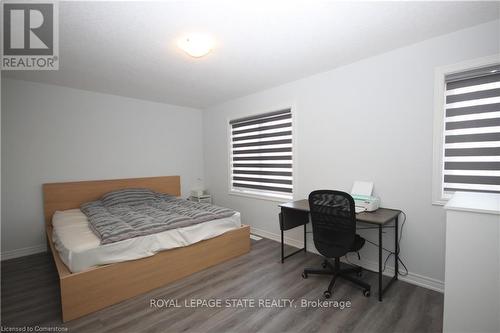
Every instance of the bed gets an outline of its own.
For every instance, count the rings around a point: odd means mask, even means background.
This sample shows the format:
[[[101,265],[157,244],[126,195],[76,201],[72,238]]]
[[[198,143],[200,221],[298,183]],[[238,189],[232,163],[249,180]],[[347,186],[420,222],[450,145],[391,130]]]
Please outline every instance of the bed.
[[[62,318],[64,322],[77,318],[111,305],[162,286],[204,269],[248,252],[250,248],[249,227],[244,225],[234,225],[234,229],[228,227],[239,216],[219,223],[215,228],[226,228],[222,234],[210,238],[210,225],[201,226],[193,240],[189,245],[159,252],[155,254],[141,259],[125,261],[88,268],[79,261],[78,264],[70,263],[67,258],[74,258],[75,254],[66,256],[59,240],[59,253],[53,238],[54,232],[51,220],[56,212],[76,210],[82,203],[96,200],[104,194],[115,190],[127,188],[147,188],[156,192],[178,196],[180,195],[180,176],[156,177],[43,184],[45,222],[48,244],[52,252],[59,276],[61,294]],[[197,241],[196,237],[205,240]]]

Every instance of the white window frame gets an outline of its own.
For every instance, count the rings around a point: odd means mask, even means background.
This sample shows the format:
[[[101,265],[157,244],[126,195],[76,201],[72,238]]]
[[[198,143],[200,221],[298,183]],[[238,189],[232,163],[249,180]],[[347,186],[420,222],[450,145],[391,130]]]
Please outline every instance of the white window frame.
[[[432,187],[432,203],[435,205],[445,205],[450,198],[443,196],[442,189],[442,185],[444,164],[444,151],[443,147],[444,143],[445,96],[445,78],[447,75],[475,69],[491,65],[498,64],[500,60],[500,54],[496,54],[489,56],[475,59],[446,66],[439,67],[435,69],[434,90],[434,110],[433,145],[433,164]]]
[[[228,182],[228,195],[237,196],[270,201],[281,203],[288,202],[295,199],[297,191],[297,186],[296,182],[298,178],[297,175],[298,166],[297,149],[297,114],[295,105],[286,104],[280,106],[269,108],[256,112],[240,113],[237,115],[226,118],[227,134],[227,150],[228,154],[227,165],[228,174],[227,178]],[[231,165],[232,161],[232,127],[230,123],[231,120],[241,118],[260,115],[277,110],[281,110],[283,109],[290,109],[292,120],[292,180],[292,189],[291,198],[286,198],[274,195],[271,193],[261,193],[250,191],[246,191],[234,190],[231,185],[232,177]]]

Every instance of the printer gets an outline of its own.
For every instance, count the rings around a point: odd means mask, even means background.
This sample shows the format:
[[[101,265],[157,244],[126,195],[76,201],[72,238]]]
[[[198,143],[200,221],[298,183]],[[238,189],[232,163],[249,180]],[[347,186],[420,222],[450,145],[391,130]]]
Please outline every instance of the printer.
[[[354,199],[356,212],[368,211],[369,212],[374,211],[378,209],[380,205],[380,198],[374,196],[356,195],[352,195],[353,199]]]
[[[373,182],[355,181],[353,187],[351,191],[351,196],[353,197],[355,204],[355,209],[357,214],[361,212],[366,211],[370,212],[378,209],[380,205],[380,197],[372,196],[373,188]]]

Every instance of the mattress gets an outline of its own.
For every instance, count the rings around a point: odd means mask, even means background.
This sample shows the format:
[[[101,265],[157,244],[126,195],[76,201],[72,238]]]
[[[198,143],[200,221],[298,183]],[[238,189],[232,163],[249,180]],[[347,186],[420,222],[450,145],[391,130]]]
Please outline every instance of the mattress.
[[[80,272],[95,266],[143,258],[153,255],[160,251],[191,245],[200,241],[216,237],[226,232],[241,227],[241,219],[239,211],[230,217],[204,222],[186,227],[169,230],[154,234],[129,239],[109,244],[101,245],[100,240],[91,230],[86,216],[78,209],[62,211],[57,211],[52,218],[53,232],[53,241],[61,259],[72,273]]]

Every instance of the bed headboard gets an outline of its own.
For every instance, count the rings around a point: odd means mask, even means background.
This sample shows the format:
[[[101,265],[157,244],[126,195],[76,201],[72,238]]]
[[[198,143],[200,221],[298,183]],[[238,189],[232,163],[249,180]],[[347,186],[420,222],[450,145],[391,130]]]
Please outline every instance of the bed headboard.
[[[49,226],[53,215],[57,210],[64,210],[78,208],[83,203],[99,199],[104,194],[111,191],[126,188],[147,188],[157,192],[180,196],[180,176],[163,176],[161,177],[133,178],[127,179],[103,180],[54,183],[43,184],[43,194],[44,214],[46,225]]]

